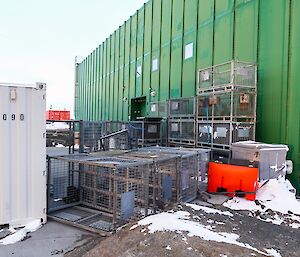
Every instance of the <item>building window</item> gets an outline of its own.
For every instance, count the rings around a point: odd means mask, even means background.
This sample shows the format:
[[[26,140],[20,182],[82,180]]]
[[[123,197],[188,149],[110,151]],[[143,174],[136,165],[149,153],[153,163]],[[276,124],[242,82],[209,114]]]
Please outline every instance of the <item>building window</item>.
[[[152,72],[154,72],[158,70],[158,59],[156,58],[155,57],[152,61]]]
[[[185,48],[185,60],[190,58],[193,57],[193,43],[190,43],[186,45]]]
[[[139,78],[142,74],[142,66],[141,65],[137,67],[136,76]]]

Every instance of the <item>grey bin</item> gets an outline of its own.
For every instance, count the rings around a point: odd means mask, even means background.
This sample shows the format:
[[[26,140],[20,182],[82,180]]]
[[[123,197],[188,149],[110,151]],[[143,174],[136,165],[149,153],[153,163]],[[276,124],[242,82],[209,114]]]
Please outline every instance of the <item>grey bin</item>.
[[[235,159],[247,160],[252,161],[259,162],[259,176],[260,180],[266,180],[278,177],[286,172],[286,156],[289,149],[286,145],[268,144],[250,141],[243,142],[233,143],[231,147],[232,153],[232,158]]]

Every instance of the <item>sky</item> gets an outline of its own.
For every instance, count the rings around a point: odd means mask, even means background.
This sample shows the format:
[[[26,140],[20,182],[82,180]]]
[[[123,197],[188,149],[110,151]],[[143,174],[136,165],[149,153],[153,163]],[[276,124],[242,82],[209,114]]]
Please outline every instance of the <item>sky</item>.
[[[47,108],[60,109],[64,108],[73,110],[74,94],[74,68],[75,56],[85,57],[90,53],[138,9],[149,0],[0,0],[0,82],[32,84],[36,82],[47,82]]]

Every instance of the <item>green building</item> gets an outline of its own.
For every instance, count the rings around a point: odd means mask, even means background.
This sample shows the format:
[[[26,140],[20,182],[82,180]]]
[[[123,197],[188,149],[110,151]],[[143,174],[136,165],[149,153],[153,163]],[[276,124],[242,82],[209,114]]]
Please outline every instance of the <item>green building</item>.
[[[197,70],[229,61],[234,59],[258,64],[258,94],[256,139],[263,142],[288,144],[290,148],[289,157],[294,161],[294,171],[290,178],[296,188],[300,190],[300,49],[300,0],[150,0],[115,31],[87,57],[76,66],[75,105],[75,119],[92,120],[132,120],[135,108],[137,108],[135,99],[141,99],[140,111],[143,116],[148,116],[151,103],[175,98],[195,96],[197,87]]]

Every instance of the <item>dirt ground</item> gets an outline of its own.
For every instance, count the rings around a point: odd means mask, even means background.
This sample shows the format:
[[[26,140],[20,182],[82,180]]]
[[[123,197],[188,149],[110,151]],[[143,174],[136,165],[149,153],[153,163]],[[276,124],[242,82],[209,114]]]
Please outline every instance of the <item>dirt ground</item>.
[[[165,256],[180,257],[184,256],[189,257],[200,256],[209,257],[221,257],[262,256],[266,256],[251,250],[234,245],[210,241],[206,241],[196,236],[192,237],[187,236],[184,232],[181,234],[173,232],[157,232],[149,234],[146,227],[137,227],[136,229],[130,230],[133,223],[128,225],[111,237],[105,238],[101,238],[95,237],[85,245],[70,252],[65,255],[67,257],[140,257],[154,257]],[[234,215],[230,217],[218,214],[209,214],[203,211],[196,211],[184,205],[178,205],[174,210],[180,210],[189,211],[193,220],[198,222],[206,226],[209,225],[217,232],[221,232],[234,233],[240,235],[239,242],[247,243],[261,251],[272,248],[278,251],[282,257],[300,257],[300,229],[294,229],[286,225],[277,225],[265,222],[249,215],[247,211],[231,211]],[[223,206],[212,207],[225,210]]]

